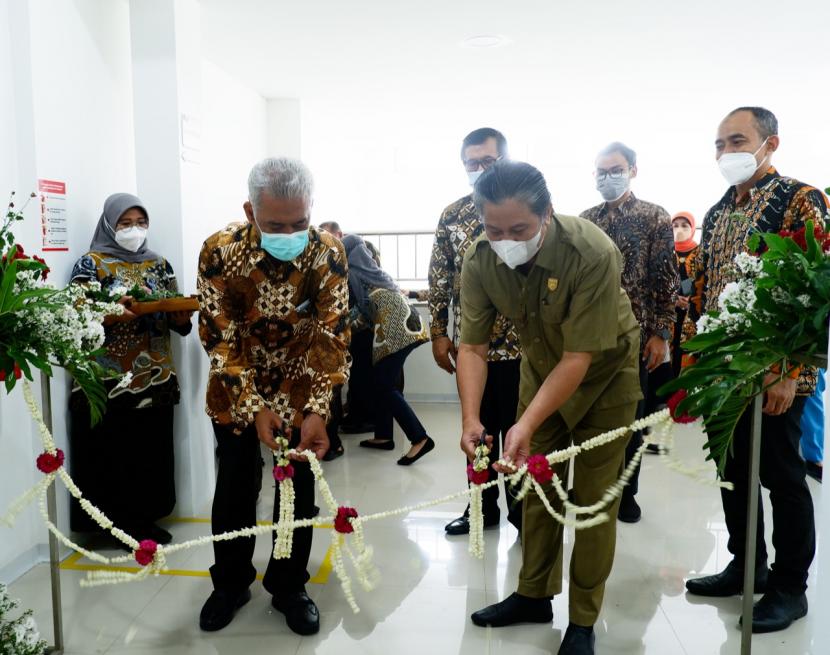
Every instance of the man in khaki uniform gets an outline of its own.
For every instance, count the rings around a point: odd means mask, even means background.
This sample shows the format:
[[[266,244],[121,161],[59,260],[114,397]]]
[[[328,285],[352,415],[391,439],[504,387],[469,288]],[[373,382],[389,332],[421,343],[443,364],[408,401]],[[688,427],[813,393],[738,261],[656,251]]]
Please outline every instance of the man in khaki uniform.
[[[474,200],[486,233],[467,251],[462,272],[462,325],[458,364],[458,378],[463,420],[462,448],[471,458],[483,429],[479,417],[479,405],[486,379],[488,338],[497,312],[516,323],[523,352],[518,419],[507,435],[504,457],[517,467],[523,465],[529,455],[561,449],[632,422],[641,396],[638,373],[639,327],[620,284],[622,256],[611,240],[596,226],[578,218],[554,214],[544,178],[538,170],[526,163],[501,161],[484,173],[475,185]],[[540,499],[531,493],[523,501],[523,561],[517,594],[471,615],[477,625],[503,626],[521,622],[551,622],[551,597],[561,591],[562,526],[549,516]],[[560,655],[593,654],[594,629],[614,555],[617,526],[614,520],[577,532],[570,567],[570,622],[559,651]],[[622,473],[626,439],[619,439],[576,457],[573,494],[578,505],[595,504]],[[550,485],[546,488],[550,502],[561,510],[561,503]],[[555,467],[560,479],[567,480],[567,463]],[[616,517],[618,500],[607,511]]]

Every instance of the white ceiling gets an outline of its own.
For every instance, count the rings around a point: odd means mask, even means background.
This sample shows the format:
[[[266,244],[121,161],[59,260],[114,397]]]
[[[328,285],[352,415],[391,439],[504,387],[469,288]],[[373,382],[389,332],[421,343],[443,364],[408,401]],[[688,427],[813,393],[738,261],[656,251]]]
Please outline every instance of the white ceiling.
[[[806,61],[822,60],[827,71],[826,29],[830,23],[830,2],[807,0],[790,12],[779,0],[698,0],[694,2],[658,0],[418,0],[410,3],[393,0],[202,0],[203,50],[208,58],[267,97],[330,98],[338,94],[391,95],[416,101],[426,93],[432,98],[477,97],[486,103],[488,95],[518,94],[523,101],[551,94],[565,95],[585,89],[615,92],[636,83],[643,92],[659,94],[668,77],[691,92],[706,90],[706,80],[764,81],[766,53],[778,60],[803,54]],[[465,38],[481,34],[503,34],[511,43],[494,49],[472,49],[459,46]]]

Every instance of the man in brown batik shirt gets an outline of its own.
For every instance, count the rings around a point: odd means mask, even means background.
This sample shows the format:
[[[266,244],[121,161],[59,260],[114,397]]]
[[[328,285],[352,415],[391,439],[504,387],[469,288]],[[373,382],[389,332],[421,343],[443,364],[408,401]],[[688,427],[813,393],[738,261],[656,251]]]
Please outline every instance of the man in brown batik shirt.
[[[261,484],[260,442],[275,450],[277,432],[287,432],[292,447],[323,457],[329,448],[326,427],[333,387],[346,382],[348,362],[348,290],[346,256],[339,240],[310,226],[312,178],[304,164],[292,159],[265,159],[253,168],[249,177],[249,201],[244,204],[248,222],[233,224],[206,239],[200,255],[198,277],[200,338],[210,360],[206,407],[217,439],[218,473],[212,513],[213,535],[256,525],[256,503]],[[209,569],[215,589],[200,612],[200,627],[207,631],[220,630],[231,622],[236,610],[251,599],[249,587],[257,577],[252,561],[255,537],[214,543],[215,564]],[[287,559],[270,559],[263,583],[273,597],[272,606],[285,615],[288,626],[297,634],[313,634],[319,630],[319,611],[305,591],[313,528],[294,530],[291,556]],[[305,459],[294,461],[295,519],[311,518],[314,514],[314,478]],[[279,484],[274,503],[274,522],[279,519]]]
[[[605,202],[583,212],[581,216],[597,225],[614,241],[623,256],[622,287],[629,296],[634,314],[640,325],[641,349],[640,378],[644,400],[638,405],[637,418],[642,418],[646,413],[649,384],[659,386],[667,380],[656,372],[668,372],[670,377],[669,344],[675,316],[675,300],[679,285],[679,277],[675,266],[673,233],[669,213],[658,205],[636,198],[630,189],[630,181],[637,176],[636,153],[624,144],[615,142],[603,149],[597,157],[595,175],[597,188]],[[618,519],[633,524],[641,519],[641,510],[635,498],[638,490],[639,465],[622,495]],[[632,434],[626,453],[626,466],[642,443],[642,431]]]

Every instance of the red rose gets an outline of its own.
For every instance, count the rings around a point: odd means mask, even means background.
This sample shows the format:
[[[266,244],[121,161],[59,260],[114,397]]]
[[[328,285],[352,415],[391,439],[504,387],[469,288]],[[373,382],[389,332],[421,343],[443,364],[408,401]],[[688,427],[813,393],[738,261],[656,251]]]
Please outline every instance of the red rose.
[[[468,480],[474,484],[479,485],[487,483],[489,480],[489,472],[487,469],[480,471],[475,470],[472,464],[468,464],[467,469],[467,474]]]
[[[44,452],[37,457],[36,464],[38,470],[45,474],[49,474],[55,472],[63,466],[65,459],[63,451],[59,449],[57,449],[54,455],[48,452]]]
[[[546,457],[541,454],[529,456],[527,463],[528,471],[538,483],[542,484],[550,482],[553,476],[553,471]]]
[[[32,259],[35,261],[47,267],[40,271],[41,279],[46,280],[51,270],[46,264],[45,260],[33,254]]]
[[[677,407],[687,396],[686,390],[682,389],[676,392],[667,400],[667,406],[674,421],[678,423],[692,423],[697,419],[686,412],[679,415],[677,413]]]
[[[22,376],[22,371],[19,366],[15,362],[13,369],[13,374],[15,379],[20,379]],[[0,370],[0,383],[6,380],[6,370]]]
[[[158,548],[158,545],[155,541],[147,539],[148,540],[143,540],[139,543],[139,547],[135,552],[135,560],[142,566],[146,566],[152,563]]]
[[[357,518],[358,514],[355,508],[349,507],[339,507],[335,518],[334,525],[336,531],[343,534],[348,534],[354,532],[354,528],[349,519]]]
[[[281,482],[287,479],[292,479],[294,476],[294,469],[290,463],[285,466],[275,466],[273,470],[273,477],[277,482]]]

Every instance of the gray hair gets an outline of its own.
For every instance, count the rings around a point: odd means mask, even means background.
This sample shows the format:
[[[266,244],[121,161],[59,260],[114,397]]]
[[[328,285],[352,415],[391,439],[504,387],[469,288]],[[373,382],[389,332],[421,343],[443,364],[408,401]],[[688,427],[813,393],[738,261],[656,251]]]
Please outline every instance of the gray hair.
[[[301,198],[310,201],[313,194],[313,179],[310,171],[300,160],[282,157],[280,158],[266,158],[255,165],[249,174],[248,181],[249,200],[256,209],[259,205],[262,193],[266,192],[274,198],[291,199]]]

